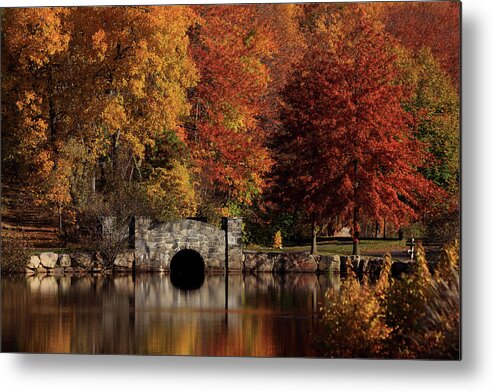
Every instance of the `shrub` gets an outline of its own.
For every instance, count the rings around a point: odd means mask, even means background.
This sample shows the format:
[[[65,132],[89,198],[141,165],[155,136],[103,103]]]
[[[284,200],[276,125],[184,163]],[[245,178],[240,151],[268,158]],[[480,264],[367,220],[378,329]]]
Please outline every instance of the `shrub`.
[[[90,202],[79,211],[77,237],[73,238],[74,242],[78,244],[85,250],[101,255],[102,262],[105,268],[111,268],[116,256],[129,248],[129,226],[131,221],[134,216],[142,215],[140,199],[135,189],[128,187],[124,187],[107,195],[95,194],[90,198]]]
[[[320,355],[338,358],[351,358],[372,357],[377,358],[385,355],[385,342],[389,337],[392,330],[385,323],[383,309],[377,291],[365,282],[360,283],[353,272],[349,270],[347,278],[342,282],[339,292],[332,288],[326,292],[326,304],[322,311],[322,336],[317,342],[317,348]],[[385,287],[385,282],[377,282],[377,287]],[[382,280],[386,279],[382,273]]]
[[[3,274],[12,274],[22,272],[24,272],[26,265],[30,255],[30,249],[31,247],[29,243],[26,239],[24,233],[11,230],[2,230],[1,243],[1,268]]]
[[[412,335],[413,344],[417,347],[417,356],[422,358],[429,357],[445,359],[459,359],[460,353],[460,289],[459,266],[459,245],[457,241],[455,243],[446,246],[436,267],[435,272],[435,279],[430,280],[428,298],[422,323],[421,333]]]
[[[411,272],[400,279],[393,279],[390,273],[391,259],[387,255],[382,273],[374,286],[369,286],[364,280],[361,284],[352,273],[343,281],[339,294],[332,289],[327,292],[325,305],[321,308],[321,330],[316,342],[321,355],[333,357],[379,357],[402,358],[459,359],[460,325],[459,244],[456,242],[445,247],[433,275],[428,270],[423,248],[418,246],[416,264]]]
[[[416,263],[411,273],[405,274],[399,279],[392,279],[391,283],[385,293],[383,300],[385,307],[385,317],[387,325],[393,328],[392,343],[389,347],[389,352],[392,357],[405,358],[413,358],[418,347],[414,347],[412,336],[421,333],[422,325],[422,320],[424,319],[427,300],[429,296],[429,289],[432,278],[427,266],[422,246],[418,245],[417,250]]]
[[[281,231],[279,230],[275,233],[273,241],[273,247],[277,249],[282,249],[282,238]]]

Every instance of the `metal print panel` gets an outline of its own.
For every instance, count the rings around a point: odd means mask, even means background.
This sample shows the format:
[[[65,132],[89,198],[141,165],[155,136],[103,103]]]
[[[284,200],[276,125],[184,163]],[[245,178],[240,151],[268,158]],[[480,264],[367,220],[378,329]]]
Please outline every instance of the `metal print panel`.
[[[3,352],[223,356],[419,359],[460,360],[460,67],[460,2],[395,2],[161,6],[2,8],[2,118],[1,139],[2,319],[1,348]]]

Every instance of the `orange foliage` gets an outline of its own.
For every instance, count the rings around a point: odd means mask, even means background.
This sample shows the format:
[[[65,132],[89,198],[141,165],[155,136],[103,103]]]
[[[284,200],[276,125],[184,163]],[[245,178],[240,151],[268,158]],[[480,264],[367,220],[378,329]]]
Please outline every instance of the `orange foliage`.
[[[248,203],[263,186],[263,176],[269,169],[271,162],[264,144],[266,134],[259,126],[258,117],[263,111],[263,98],[267,91],[269,71],[263,61],[271,57],[274,49],[271,32],[261,23],[256,23],[254,6],[202,6],[195,8],[202,19],[192,33],[192,45],[193,55],[200,72],[200,82],[194,92],[191,100],[193,107],[191,128],[189,132],[189,141],[198,167],[203,189],[208,190],[225,203],[231,200],[237,200]]]
[[[433,54],[439,61],[444,69],[451,77],[457,90],[459,89],[460,75],[460,9],[461,5],[459,1],[443,1],[439,2],[399,2],[379,3],[379,13],[386,30],[400,41],[406,47],[416,52],[425,47],[430,48]]]
[[[26,182],[38,190],[42,199],[60,206],[71,203],[75,161],[83,161],[86,166],[85,175],[95,175],[97,163],[105,162],[128,179],[144,158],[145,152],[166,131],[174,132],[179,138],[184,138],[182,120],[190,113],[186,93],[197,81],[197,71],[188,53],[187,30],[195,17],[189,7],[84,7],[79,8],[9,9],[5,11],[4,58],[2,65],[4,77],[2,86],[5,118],[9,118],[2,132],[7,142],[3,149],[7,163],[12,162],[11,171],[21,174]],[[78,144],[84,145],[85,159],[71,155],[72,149],[64,147]],[[117,161],[122,157],[137,164]]]
[[[426,157],[422,152],[424,145],[415,141],[407,131],[410,119],[401,108],[402,100],[412,93],[404,84],[396,85],[397,76],[393,35],[413,51],[427,46],[456,81],[458,77],[458,5],[454,3],[425,4],[352,5],[332,4],[282,4],[208,6],[62,7],[5,9],[3,13],[2,58],[2,174],[8,181],[21,182],[38,191],[40,199],[60,209],[88,199],[79,193],[91,193],[95,177],[111,189],[111,181],[138,182],[157,208],[192,212],[210,207],[218,211],[223,207],[235,211],[254,202],[266,187],[273,163],[280,194],[288,196],[294,208],[303,207],[313,218],[327,220],[336,217],[354,221],[355,211],[374,219],[401,222],[417,216],[419,196],[432,194],[430,184],[415,172]],[[164,195],[172,177],[186,197]],[[455,110],[437,120],[437,125],[455,126]],[[184,199],[186,205],[176,206],[169,200]],[[267,146],[280,145],[274,155]],[[444,38],[446,28],[453,32],[450,38]],[[180,142],[184,146],[178,155],[175,148]],[[287,104],[283,111],[281,96]],[[434,24],[430,16],[442,22]]]
[[[411,129],[412,119],[400,105],[406,96],[403,86],[395,83],[398,71],[392,38],[383,31],[383,27],[360,6],[346,6],[341,13],[332,13],[329,22],[319,27],[315,34],[313,44],[298,67],[294,70],[292,78],[285,90],[284,131],[279,138],[279,164],[277,168],[277,182],[283,184],[286,200],[295,208],[301,208],[314,220],[331,220],[353,225],[353,234],[357,234],[359,219],[363,216],[374,221],[385,219],[399,225],[418,216],[423,195],[430,197],[440,190],[418,172],[418,168],[424,165],[426,156],[421,143],[415,139]]]

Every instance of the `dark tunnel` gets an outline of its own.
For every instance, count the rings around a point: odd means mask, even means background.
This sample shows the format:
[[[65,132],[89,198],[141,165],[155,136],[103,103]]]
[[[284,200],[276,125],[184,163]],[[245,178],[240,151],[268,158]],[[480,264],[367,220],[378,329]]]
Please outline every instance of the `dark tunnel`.
[[[177,288],[185,290],[194,290],[201,287],[205,279],[205,266],[204,261],[198,252],[189,249],[185,249],[180,251],[172,258],[170,266],[170,275],[171,283]]]

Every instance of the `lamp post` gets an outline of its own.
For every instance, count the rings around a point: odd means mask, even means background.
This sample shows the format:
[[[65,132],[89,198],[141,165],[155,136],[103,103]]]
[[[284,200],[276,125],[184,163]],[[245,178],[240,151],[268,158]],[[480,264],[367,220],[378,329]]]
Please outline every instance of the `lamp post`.
[[[414,237],[413,239],[412,237],[409,247],[410,245],[410,249],[406,252],[410,255],[411,261],[411,263],[414,259],[415,251],[415,245],[416,245]]]

